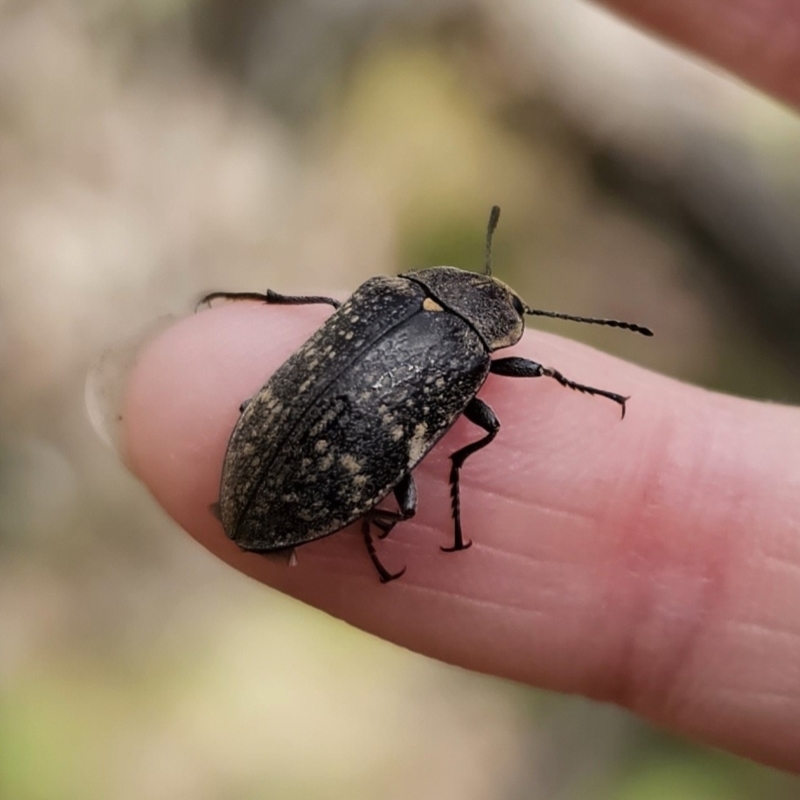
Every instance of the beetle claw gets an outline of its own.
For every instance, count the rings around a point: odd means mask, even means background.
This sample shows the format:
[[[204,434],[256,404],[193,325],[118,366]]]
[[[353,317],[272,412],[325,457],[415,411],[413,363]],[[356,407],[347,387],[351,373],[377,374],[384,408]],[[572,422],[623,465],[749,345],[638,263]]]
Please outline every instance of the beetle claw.
[[[444,546],[440,546],[440,549],[444,552],[455,552],[468,549],[473,545],[472,539],[465,542],[449,547]]]
[[[381,583],[388,583],[399,578],[404,575],[406,571],[405,565],[402,569],[395,573],[389,573],[384,567],[380,573],[380,579]]]
[[[405,573],[406,568],[404,566],[398,573],[390,573],[383,565],[377,555],[370,531],[370,524],[376,524],[375,519],[365,515],[362,519],[362,534],[368,554],[379,576],[381,583],[387,583],[400,577]]]

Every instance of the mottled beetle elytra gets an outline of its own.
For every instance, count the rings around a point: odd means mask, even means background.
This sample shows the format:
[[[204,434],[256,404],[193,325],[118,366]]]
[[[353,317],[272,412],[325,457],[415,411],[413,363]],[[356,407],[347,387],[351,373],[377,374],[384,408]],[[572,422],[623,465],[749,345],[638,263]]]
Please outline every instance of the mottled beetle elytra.
[[[468,549],[461,526],[460,473],[466,459],[492,442],[501,426],[492,409],[476,395],[489,374],[520,378],[549,377],[568,388],[617,402],[624,418],[628,397],[571,381],[556,370],[522,357],[491,358],[492,352],[514,345],[522,336],[526,314],[621,328],[651,337],[651,330],[633,323],[575,316],[530,308],[508,286],[491,276],[491,246],[501,209],[492,207],[486,237],[485,269],[482,274],[445,266],[365,281],[343,304],[329,297],[250,293],[213,292],[202,299],[200,305],[217,299],[251,300],[288,305],[326,303],[337,309],[324,324],[284,363],[254,396],[243,403],[223,463],[219,503],[213,507],[230,539],[249,552],[293,554],[295,547],[334,533],[360,518],[366,549],[383,583],[402,576],[406,568],[391,574],[378,559],[371,529],[384,539],[398,522],[413,518],[418,503],[412,470],[462,414],[486,435],[452,453],[450,477],[454,539],[447,552]],[[397,511],[377,507],[390,494],[395,494]]]

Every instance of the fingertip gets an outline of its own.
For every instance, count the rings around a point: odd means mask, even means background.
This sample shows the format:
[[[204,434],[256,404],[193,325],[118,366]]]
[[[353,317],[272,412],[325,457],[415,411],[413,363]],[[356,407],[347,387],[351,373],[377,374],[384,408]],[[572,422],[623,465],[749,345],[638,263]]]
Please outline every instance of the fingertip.
[[[192,532],[199,516],[212,517],[207,509],[218,501],[218,484],[226,445],[238,415],[241,401],[253,395],[277,367],[327,315],[319,308],[298,309],[268,308],[255,302],[215,308],[186,317],[143,345],[129,374],[122,406],[122,447],[126,464],[177,522]]]
[[[797,518],[786,480],[800,481],[787,431],[797,430],[796,413],[714,395],[671,381],[575,343],[542,334],[526,335],[517,352],[557,365],[576,378],[638,398],[623,427],[615,423],[607,403],[568,390],[545,378],[528,381],[491,376],[481,393],[505,424],[494,445],[471,458],[462,478],[465,518],[477,544],[462,558],[445,558],[436,549],[437,536],[452,536],[446,456],[476,438],[473,425],[461,420],[419,467],[419,514],[381,546],[389,564],[409,564],[405,577],[382,587],[354,529],[303,547],[300,566],[292,570],[240,549],[226,537],[208,507],[217,501],[222,461],[240,406],[331,312],[319,307],[267,308],[262,304],[236,304],[188,317],[151,341],[138,356],[125,397],[124,432],[128,463],[170,515],[202,544],[236,568],[362,628],[444,661],[561,690],[614,697],[676,729],[769,761],[767,740],[775,732],[795,746],[797,734],[775,723],[755,701],[736,712],[738,728],[754,730],[753,738],[734,736],[711,714],[682,716],[662,703],[677,700],[690,709],[723,678],[743,693],[790,692],[763,664],[787,659],[786,653],[743,636],[729,625],[737,602],[766,617],[775,629],[791,630],[791,609],[777,599],[796,596],[800,553],[788,531],[769,533],[767,516]],[[743,561],[740,553],[765,547],[779,536],[781,568],[762,592],[742,592],[775,571],[777,558]],[[740,698],[714,698],[709,707],[721,719]],[[747,521],[757,520],[763,529],[756,543]],[[753,665],[745,677],[731,653]],[[771,761],[786,765],[792,758],[780,754]],[[750,581],[729,581],[744,571]]]

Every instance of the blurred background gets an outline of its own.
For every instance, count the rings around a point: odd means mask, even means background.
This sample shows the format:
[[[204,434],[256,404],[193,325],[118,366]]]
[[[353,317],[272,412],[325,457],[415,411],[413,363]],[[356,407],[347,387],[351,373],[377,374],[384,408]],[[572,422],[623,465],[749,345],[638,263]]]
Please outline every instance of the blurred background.
[[[504,208],[495,248],[495,272],[537,307],[638,320],[658,331],[652,341],[577,326],[552,328],[672,375],[720,390],[788,402],[800,400],[800,123],[788,110],[589,6],[570,0],[138,0],[3,0],[0,4],[0,797],[15,800],[329,798],[434,798],[468,800],[778,800],[800,797],[800,780],[669,737],[617,710],[464,673],[382,643],[248,581],[205,553],[169,521],[94,434],[85,407],[86,376],[110,344],[140,335],[162,317],[187,313],[205,289],[324,291],[352,288],[368,276],[442,263],[479,269],[487,211],[493,202]]]

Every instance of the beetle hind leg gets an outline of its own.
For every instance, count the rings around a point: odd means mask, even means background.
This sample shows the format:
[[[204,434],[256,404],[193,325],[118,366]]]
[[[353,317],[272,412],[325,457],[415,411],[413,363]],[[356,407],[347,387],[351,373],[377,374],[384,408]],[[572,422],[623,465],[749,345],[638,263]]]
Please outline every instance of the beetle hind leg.
[[[394,511],[375,508],[367,512],[362,519],[362,532],[368,553],[383,583],[399,578],[405,571],[405,567],[397,573],[389,573],[378,558],[370,528],[371,524],[379,529],[378,539],[384,539],[391,532],[397,523],[411,518],[416,514],[417,500],[417,493],[415,484],[411,475],[407,473],[393,490],[400,510]]]
[[[500,423],[490,406],[476,397],[469,402],[464,412],[465,417],[474,424],[484,429],[488,433],[485,437],[458,450],[450,456],[452,464],[450,478],[452,510],[454,522],[454,543],[452,547],[440,547],[445,552],[452,552],[469,548],[473,542],[464,540],[461,525],[460,490],[460,471],[466,459],[472,454],[485,447],[495,438],[500,427]]]
[[[400,511],[396,512],[380,509],[373,509],[374,518],[370,521],[382,532],[377,535],[380,540],[386,538],[398,522],[404,521],[413,518],[416,512],[417,504],[417,493],[416,486],[410,473],[403,477],[393,491]]]
[[[389,572],[383,565],[379,559],[376,551],[370,529],[370,526],[373,521],[369,513],[362,518],[362,533],[369,557],[378,573],[382,583],[387,583],[400,577],[407,571],[405,566],[399,572],[393,573]]]

